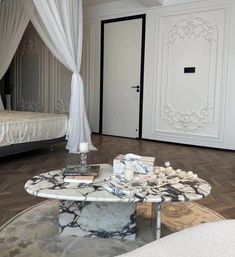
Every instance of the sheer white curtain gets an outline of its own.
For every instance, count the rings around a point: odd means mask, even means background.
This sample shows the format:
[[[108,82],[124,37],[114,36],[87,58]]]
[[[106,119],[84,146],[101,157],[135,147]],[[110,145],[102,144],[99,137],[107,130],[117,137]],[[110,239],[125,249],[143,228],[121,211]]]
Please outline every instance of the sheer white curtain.
[[[26,27],[29,21],[29,19],[20,1],[10,0],[5,0],[0,2],[0,80],[4,76],[18,47],[19,44]]]
[[[31,21],[41,37],[50,50],[58,60],[66,66],[69,70],[73,72],[71,84],[71,95],[69,115],[69,122],[67,134],[68,143],[66,147],[70,152],[74,153],[78,152],[79,144],[81,142],[88,142],[90,150],[96,149],[92,146],[90,134],[91,133],[85,109],[84,92],[84,87],[82,79],[80,75],[80,70],[82,54],[82,40],[83,28],[82,5],[82,0],[22,0],[29,14]]]

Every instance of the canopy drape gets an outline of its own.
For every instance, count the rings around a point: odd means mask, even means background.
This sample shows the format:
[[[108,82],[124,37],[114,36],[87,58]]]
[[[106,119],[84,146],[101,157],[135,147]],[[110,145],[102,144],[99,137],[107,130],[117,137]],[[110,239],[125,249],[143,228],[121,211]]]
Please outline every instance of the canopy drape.
[[[82,13],[82,0],[7,0],[1,3],[0,14],[0,78],[4,75],[9,65],[18,46],[29,19],[31,20],[35,28],[43,40],[54,56],[72,72],[71,85],[71,95],[69,113],[69,121],[66,138],[68,140],[66,148],[71,153],[77,153],[79,150],[79,142],[88,142],[90,150],[94,150],[91,140],[91,132],[86,113],[84,95],[84,87],[80,72],[82,53],[83,20]],[[25,14],[24,7],[27,12]]]
[[[0,4],[0,79],[2,79],[8,68],[15,53],[17,49],[24,32],[29,21],[29,19],[20,1],[10,0],[5,1],[1,1]]]
[[[58,0],[32,0],[23,0],[25,6],[32,22],[42,39],[56,58],[68,68],[72,72],[71,89],[71,94],[69,114],[69,121],[67,133],[67,140],[68,140],[66,148],[72,153],[78,152],[79,144],[81,142],[88,142],[89,146],[89,149],[95,149],[92,144],[90,135],[91,133],[86,113],[84,97],[84,87],[80,72],[82,53],[83,18],[82,13],[82,0],[68,0],[64,1]]]

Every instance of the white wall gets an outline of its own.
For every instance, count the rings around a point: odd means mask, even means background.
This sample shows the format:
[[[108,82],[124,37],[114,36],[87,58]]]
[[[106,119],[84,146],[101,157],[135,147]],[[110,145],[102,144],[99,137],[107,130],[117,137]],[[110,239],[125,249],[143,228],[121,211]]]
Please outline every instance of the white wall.
[[[152,8],[146,8],[137,1],[128,0],[90,7],[85,9],[86,28],[92,35],[90,44],[93,57],[91,64],[93,78],[90,86],[94,91],[93,116],[92,123],[93,131],[98,132],[99,124],[100,39],[100,24],[101,20],[146,13],[147,22],[146,29],[145,74],[144,87],[143,138],[189,144],[231,149],[235,149],[235,112],[235,104],[233,100],[235,76],[234,61],[235,49],[231,46],[235,44],[235,1],[220,0],[188,1],[179,0],[182,4],[172,5],[173,1],[165,1],[166,6],[159,6]],[[196,74],[183,74],[183,68],[192,66],[196,68]]]
[[[147,73],[145,77],[146,86],[145,91],[145,98],[150,100],[144,102],[144,118],[143,137],[160,140],[210,146],[226,147],[223,142],[224,140],[224,119],[225,101],[224,96],[226,92],[227,54],[227,45],[228,11],[226,3],[225,5],[215,6],[209,5],[196,8],[190,8],[177,11],[173,9],[156,14],[152,13],[151,15],[157,25],[156,30],[151,32],[151,38],[147,38],[148,44],[153,44],[154,54],[146,52],[146,64],[154,63],[151,73]],[[196,73],[192,74],[183,74],[184,67],[192,67],[196,67]],[[154,40],[151,39],[154,34]],[[154,61],[151,56],[155,57]]]

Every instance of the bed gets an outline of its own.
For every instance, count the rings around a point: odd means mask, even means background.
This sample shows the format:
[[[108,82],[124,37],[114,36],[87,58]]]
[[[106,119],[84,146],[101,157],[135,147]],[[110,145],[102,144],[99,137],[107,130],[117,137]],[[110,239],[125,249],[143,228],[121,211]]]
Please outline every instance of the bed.
[[[41,113],[31,112],[14,111],[0,110],[0,157],[17,153],[47,146],[57,143],[65,141],[65,136],[67,128],[68,120],[68,116],[64,114]]]

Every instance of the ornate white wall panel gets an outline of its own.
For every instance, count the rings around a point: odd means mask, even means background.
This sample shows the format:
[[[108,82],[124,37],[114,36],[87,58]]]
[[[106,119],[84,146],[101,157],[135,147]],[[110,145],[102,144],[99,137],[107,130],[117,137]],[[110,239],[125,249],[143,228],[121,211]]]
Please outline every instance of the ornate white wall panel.
[[[223,40],[224,32],[224,23],[225,13],[223,9],[199,13],[182,14],[173,16],[169,15],[161,17],[159,25],[160,27],[159,31],[158,72],[158,78],[154,92],[154,104],[155,112],[153,126],[153,133],[163,132],[177,134],[187,134],[195,136],[222,139],[222,133],[220,125],[223,118],[223,102],[221,98],[222,85],[223,59],[224,44]],[[196,73],[184,73],[184,67],[195,67]]]
[[[235,93],[235,60],[235,32],[234,34],[235,28],[235,1],[231,1],[230,10],[231,15],[229,27],[230,29],[228,47],[228,63],[227,84],[227,92],[225,96],[226,101],[225,118],[225,125],[224,140],[226,148],[233,149],[235,149],[235,132],[234,134],[235,128],[235,103],[234,99]]]
[[[228,9],[228,5],[202,8],[203,7],[174,12],[151,13],[149,17],[149,21],[155,19],[156,23],[155,32],[153,27],[149,28],[152,31],[151,38],[147,34],[146,43],[151,48],[154,44],[156,49],[150,53],[146,52],[147,67],[145,75],[149,74],[150,78],[145,76],[145,99],[144,110],[143,137],[159,140],[201,145],[210,146],[224,147],[225,107],[227,61],[228,25],[229,14]],[[195,67],[195,73],[184,73],[184,67]],[[148,67],[150,68],[150,62],[154,63],[153,71],[154,75],[147,71]],[[154,61],[152,56],[156,56]]]
[[[167,120],[174,128],[183,132],[195,131],[206,126],[209,123],[213,121],[214,113],[214,99],[216,80],[216,73],[218,26],[212,25],[207,21],[199,17],[189,16],[179,20],[164,36],[163,41],[163,53],[166,57],[163,60],[163,76],[161,84],[162,89],[161,102],[161,118]],[[196,74],[187,74],[183,73],[183,66],[196,66]]]

